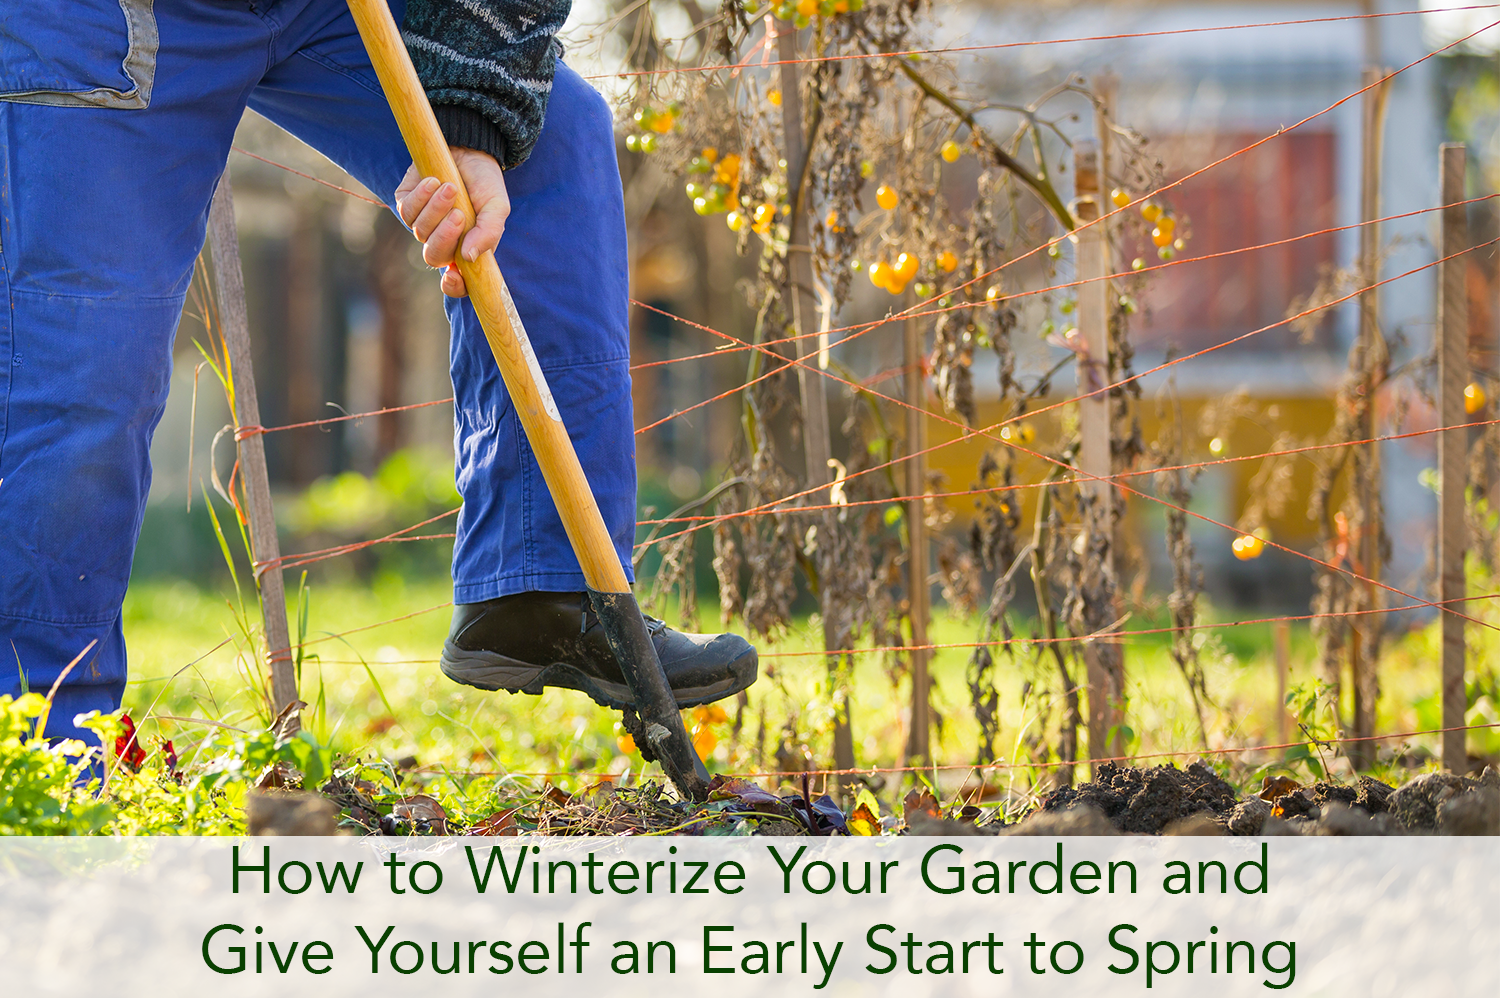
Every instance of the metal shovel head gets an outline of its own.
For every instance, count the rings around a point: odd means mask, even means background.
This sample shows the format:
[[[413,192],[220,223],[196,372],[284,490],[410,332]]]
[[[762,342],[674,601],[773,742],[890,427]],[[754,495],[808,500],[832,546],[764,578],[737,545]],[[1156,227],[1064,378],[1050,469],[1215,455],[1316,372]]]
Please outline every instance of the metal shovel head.
[[[700,801],[706,799],[709,774],[693,748],[639,607],[632,593],[605,593],[590,589],[589,594],[608,641],[634,699],[644,729],[646,744],[640,747],[660,761],[666,774],[683,797]]]

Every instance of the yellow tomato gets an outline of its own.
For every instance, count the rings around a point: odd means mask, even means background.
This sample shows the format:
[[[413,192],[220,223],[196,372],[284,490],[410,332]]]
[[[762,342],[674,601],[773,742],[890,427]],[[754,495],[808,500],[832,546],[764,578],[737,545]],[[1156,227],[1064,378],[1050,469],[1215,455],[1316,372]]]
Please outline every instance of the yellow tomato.
[[[915,255],[902,252],[895,263],[895,272],[900,280],[904,283],[910,281],[916,274],[920,265],[919,259]]]
[[[1165,231],[1159,226],[1153,229],[1151,235],[1154,244],[1158,247],[1165,247],[1172,242],[1172,235],[1169,231]]]
[[[985,301],[992,302],[998,300],[1002,295],[1002,290],[1000,284],[996,284],[991,286],[986,290],[985,297]]]
[[[727,186],[732,186],[738,181],[741,163],[741,157],[736,154],[728,154],[715,165],[714,174],[716,181]]]
[[[737,232],[741,231],[746,227],[748,220],[742,211],[736,209],[728,213],[726,218],[726,222],[731,231]]]
[[[868,275],[871,282],[875,287],[885,289],[891,269],[889,265],[883,261],[879,261],[870,265],[868,269]]]
[[[1124,208],[1130,203],[1131,199],[1129,193],[1119,188],[1115,188],[1111,194],[1111,199],[1117,208]]]
[[[938,256],[936,261],[939,268],[945,272],[951,272],[955,270],[958,264],[957,258],[951,251],[943,251]]]
[[[718,743],[717,736],[708,725],[699,725],[694,728],[692,735],[693,747],[700,759],[706,759],[711,755]]]
[[[1000,434],[1003,441],[1024,445],[1028,445],[1035,441],[1035,430],[1031,423],[1024,421],[1018,424],[1008,425],[1002,428]]]
[[[942,145],[940,152],[941,157],[945,162],[952,163],[957,161],[962,154],[962,149],[956,142],[949,140]]]
[[[1155,223],[1161,218],[1163,213],[1161,206],[1153,202],[1148,202],[1140,208],[1142,217],[1148,222]]]
[[[1464,390],[1464,404],[1465,412],[1471,415],[1482,409],[1485,405],[1487,400],[1485,390],[1477,383],[1470,383]]]
[[[887,185],[883,184],[877,188],[876,195],[877,204],[883,209],[890,210],[895,208],[899,200],[897,192],[892,188]]]
[[[1172,216],[1163,214],[1156,221],[1156,228],[1166,233],[1170,236],[1175,232],[1175,220]]]
[[[810,18],[818,14],[820,5],[819,0],[799,0],[796,7],[797,12],[805,16]]]
[[[1252,560],[1260,556],[1264,547],[1264,540],[1252,534],[1238,536],[1232,544],[1232,551],[1238,560]]]
[[[781,106],[782,100],[782,96],[779,89],[773,89],[767,92],[767,100],[774,106]]]

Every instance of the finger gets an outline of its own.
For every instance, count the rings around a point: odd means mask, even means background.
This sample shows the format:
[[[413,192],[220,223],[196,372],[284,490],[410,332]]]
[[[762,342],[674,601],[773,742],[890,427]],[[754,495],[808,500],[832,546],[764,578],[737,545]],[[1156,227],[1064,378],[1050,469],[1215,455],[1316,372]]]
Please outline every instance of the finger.
[[[399,203],[418,183],[422,178],[414,163],[406,171],[395,192],[395,198]]]
[[[453,212],[457,197],[457,190],[453,185],[445,183],[438,187],[418,213],[412,223],[412,230],[419,240],[427,242],[439,226],[447,222]],[[457,235],[454,239],[456,248]]]
[[[464,238],[462,248],[463,258],[473,261],[484,253],[495,249],[503,233],[510,210],[510,205],[503,172],[495,159],[488,154],[458,147],[454,151],[457,167],[477,213],[474,227]]]
[[[456,209],[452,209],[433,229],[424,243],[423,258],[426,265],[437,268],[452,263],[466,223],[464,215]]]
[[[423,178],[415,176],[415,167],[406,178],[411,181],[410,186],[405,179],[397,191],[397,202],[398,210],[403,222],[410,229],[441,184],[436,178]]]
[[[454,266],[450,266],[444,269],[440,282],[440,287],[444,295],[455,298],[465,297],[467,293],[466,284],[462,276]]]
[[[463,238],[462,251],[464,258],[472,262],[485,253],[495,250],[502,235],[509,212],[509,202],[502,191],[500,198],[494,198],[485,203],[477,215],[475,224]]]

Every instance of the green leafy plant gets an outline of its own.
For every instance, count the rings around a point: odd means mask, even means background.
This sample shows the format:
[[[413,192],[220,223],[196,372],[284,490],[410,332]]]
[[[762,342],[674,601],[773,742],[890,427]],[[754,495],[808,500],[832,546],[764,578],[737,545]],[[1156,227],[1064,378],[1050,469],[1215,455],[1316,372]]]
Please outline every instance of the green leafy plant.
[[[99,781],[87,779],[94,755],[87,745],[76,739],[63,740],[52,746],[36,735],[51,707],[47,698],[29,691],[18,698],[0,695],[0,834],[57,835],[87,835],[98,831],[111,819],[111,807],[94,799],[91,791]]]
[[[1329,773],[1328,760],[1323,749],[1334,751],[1333,739],[1337,737],[1337,690],[1321,679],[1293,686],[1286,695],[1286,705],[1296,719],[1299,728],[1307,740],[1288,749],[1283,757],[1283,762],[1289,769],[1303,764],[1315,779],[1325,779]]]

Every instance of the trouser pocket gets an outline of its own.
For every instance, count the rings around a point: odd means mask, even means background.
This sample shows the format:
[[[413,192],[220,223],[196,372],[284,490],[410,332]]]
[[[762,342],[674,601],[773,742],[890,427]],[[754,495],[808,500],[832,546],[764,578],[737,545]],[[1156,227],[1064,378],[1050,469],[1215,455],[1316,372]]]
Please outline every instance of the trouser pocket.
[[[152,0],[68,0],[65,17],[40,5],[11,4],[11,9],[0,13],[0,100],[49,105],[137,109],[149,107],[156,66],[158,35]]]

